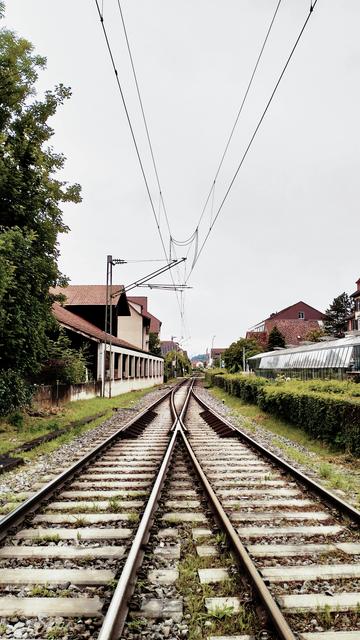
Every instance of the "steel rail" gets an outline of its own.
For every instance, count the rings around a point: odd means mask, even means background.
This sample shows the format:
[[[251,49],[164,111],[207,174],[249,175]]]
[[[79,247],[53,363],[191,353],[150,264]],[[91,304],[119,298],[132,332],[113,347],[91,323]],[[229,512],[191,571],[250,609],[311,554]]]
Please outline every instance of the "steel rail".
[[[183,422],[184,416],[185,416],[190,399],[195,380],[192,378],[184,381],[186,382],[190,382],[188,392],[181,410],[180,413],[178,413],[175,402],[175,395],[177,391],[173,390],[170,401],[171,409],[174,422],[170,430],[170,431],[174,431],[178,423],[180,423],[183,429],[187,432],[187,429]]]
[[[99,634],[98,640],[119,640],[125,623],[128,612],[128,602],[135,588],[136,572],[141,565],[145,553],[144,548],[148,541],[153,520],[154,513],[157,508],[159,498],[167,473],[180,428],[175,428],[165,454],[153,488],[150,495],[143,515],[131,547],[109,607]],[[179,420],[175,418],[175,424]]]
[[[71,478],[82,468],[95,459],[101,454],[125,433],[133,425],[146,416],[150,412],[169,397],[173,390],[170,390],[160,398],[138,414],[114,433],[67,469],[56,477],[12,511],[0,520],[0,540],[6,536],[11,528],[23,521],[27,517],[37,511],[41,506],[44,500],[51,496],[67,481]]]
[[[238,560],[244,568],[256,590],[258,595],[270,617],[273,624],[279,635],[279,640],[295,640],[295,636],[291,630],[279,608],[268,589],[241,541],[235,529],[230,521],[209,482],[182,428],[179,430],[185,446],[193,464],[195,470],[203,486],[211,505],[214,514],[225,533],[235,553]]]
[[[203,408],[209,412],[230,429],[248,444],[274,463],[282,468],[304,485],[317,496],[321,498],[344,515],[348,516],[351,520],[359,524],[360,522],[360,511],[331,492],[282,459],[248,435],[242,431],[239,427],[233,425],[213,409],[208,406],[193,390],[192,392],[193,397]]]
[[[177,391],[184,385],[189,382],[189,378],[185,378],[177,385],[171,390],[170,399],[170,407],[172,418],[175,424],[176,419],[178,419],[179,415],[176,407],[175,400],[175,396]],[[174,423],[171,428],[171,430],[173,429],[174,425]]]

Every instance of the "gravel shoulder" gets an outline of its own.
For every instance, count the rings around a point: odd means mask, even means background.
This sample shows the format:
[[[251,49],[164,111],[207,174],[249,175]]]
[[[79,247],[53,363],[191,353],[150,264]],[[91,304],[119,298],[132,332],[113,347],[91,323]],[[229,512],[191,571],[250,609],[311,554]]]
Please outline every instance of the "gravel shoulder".
[[[222,393],[223,402],[214,396],[214,390],[197,386],[196,393],[211,407],[233,424],[278,456],[331,491],[357,508],[360,508],[360,470],[358,461],[335,463],[331,462],[331,456],[329,452],[329,461],[323,456],[318,455],[305,446],[291,439],[275,433],[260,425],[256,420],[248,418],[241,414],[241,407],[234,409],[227,406],[226,394]]]
[[[91,446],[95,447],[100,437],[106,438],[106,433],[113,429],[122,427],[138,413],[150,405],[169,390],[169,385],[151,390],[130,408],[119,408],[112,416],[95,427],[89,429],[65,444],[61,445],[50,453],[39,454],[36,458],[26,460],[24,465],[14,470],[0,475],[0,505],[16,499],[15,494],[20,494],[17,499],[21,500],[21,492],[32,490],[34,484],[41,481],[43,476],[46,476],[58,468],[63,468],[65,459],[69,467],[84,450],[88,450]]]

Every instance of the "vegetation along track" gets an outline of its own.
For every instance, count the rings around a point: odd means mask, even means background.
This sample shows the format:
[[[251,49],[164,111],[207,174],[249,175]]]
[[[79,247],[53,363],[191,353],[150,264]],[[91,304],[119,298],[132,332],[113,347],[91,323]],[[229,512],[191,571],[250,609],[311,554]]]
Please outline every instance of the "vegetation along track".
[[[328,640],[360,640],[360,544],[356,527],[360,514],[264,451],[208,408],[192,391],[192,383],[177,386],[170,397],[170,407],[164,398],[132,421],[120,434],[112,437],[0,522],[0,534],[6,537],[0,553],[0,637],[95,638],[102,640],[149,638],[237,638]]]
[[[170,391],[138,415],[126,425],[105,439],[70,467],[63,471],[0,521],[0,536],[4,545],[0,549],[0,637],[63,637],[76,638],[96,636],[122,566],[168,442],[168,433],[172,422],[169,407]]]

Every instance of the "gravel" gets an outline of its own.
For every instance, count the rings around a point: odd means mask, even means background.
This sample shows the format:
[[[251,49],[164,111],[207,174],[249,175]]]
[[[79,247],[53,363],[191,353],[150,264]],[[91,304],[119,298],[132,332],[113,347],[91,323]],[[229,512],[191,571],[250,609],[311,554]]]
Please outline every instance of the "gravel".
[[[42,476],[46,476],[58,468],[62,468],[65,460],[69,465],[77,459],[80,453],[83,454],[84,450],[97,445],[99,437],[106,439],[112,433],[125,424],[134,417],[135,413],[141,411],[154,402],[168,391],[168,387],[163,388],[152,391],[144,396],[130,409],[118,409],[112,416],[96,427],[85,432],[81,435],[76,437],[70,442],[60,446],[59,448],[49,454],[40,454],[36,460],[25,461],[25,465],[19,470],[19,469],[5,473],[0,477],[0,494],[7,494],[20,493],[24,491],[29,491],[33,490],[33,485],[41,480]],[[6,495],[1,498],[6,500]]]
[[[324,478],[312,468],[303,463],[299,463],[289,456],[283,448],[277,447],[274,441],[274,437],[284,445],[290,447],[318,463],[318,457],[316,453],[312,452],[304,446],[281,435],[275,434],[265,428],[261,427],[255,420],[251,420],[252,428],[248,428],[249,419],[241,416],[237,414],[224,403],[215,398],[203,387],[197,386],[196,393],[212,408],[227,419],[232,424],[238,427],[247,435],[253,438],[262,445],[295,468],[320,484],[324,484]],[[344,499],[354,503],[354,506],[358,506],[357,502],[358,498],[357,494],[347,493],[339,489],[332,488],[331,491],[342,499]],[[346,473],[346,468],[342,469],[340,466],[339,471]]]

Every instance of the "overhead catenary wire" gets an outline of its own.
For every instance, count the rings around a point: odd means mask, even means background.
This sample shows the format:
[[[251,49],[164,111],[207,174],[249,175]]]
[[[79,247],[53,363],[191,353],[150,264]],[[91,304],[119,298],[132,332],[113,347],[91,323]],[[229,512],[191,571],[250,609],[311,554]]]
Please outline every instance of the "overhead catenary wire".
[[[282,0],[277,0],[277,3],[266,33],[249,80],[239,108],[233,125],[227,140],[219,163],[214,176],[211,187],[206,198],[203,208],[196,226],[197,230],[205,214],[211,196],[214,203],[214,197],[216,182],[222,167],[229,148],[242,112],[248,97],[252,85],[270,35],[277,15],[281,4]]]
[[[314,9],[317,4],[318,0],[313,0],[310,5],[310,9],[293,46],[271,94],[262,113],[253,133],[234,174],[230,182],[223,198],[218,208],[215,216],[206,234],[196,258],[192,266],[186,281],[187,282],[195,266],[198,261],[211,232],[220,214],[244,162],[260,128],[281,82],[298,45],[311,17]]]
[[[123,106],[133,142],[149,200],[165,257],[169,261],[168,255],[155,208],[148,181],[146,175],[144,166],[135,134],[134,128],[132,123],[117,69],[114,56],[105,24],[103,14],[103,4],[101,10],[99,4],[99,0],[95,0],[95,3],[112,66]],[[127,44],[132,66],[135,81],[143,115],[145,127],[147,132],[148,141],[150,145],[154,167],[160,193],[160,200],[167,219],[166,209],[164,203],[159,179],[155,160],[145,114],[142,101],[130,47],[122,12],[120,11],[126,36]],[[176,295],[179,307],[181,323],[183,323],[183,312],[180,301],[177,294]],[[170,276],[174,282],[172,273]],[[122,9],[118,2],[120,10]],[[169,226],[169,233],[171,234]]]
[[[153,214],[163,248],[166,256],[166,251],[164,242],[158,222],[154,204],[140,153],[134,130],[127,105],[122,87],[120,81],[113,53],[102,13],[99,5],[99,1],[95,0],[95,2],[108,51],[115,76],[118,88],[131,134],[132,139],[143,178]]]
[[[124,16],[122,9],[120,0],[117,0],[117,4],[125,37],[126,44],[129,57],[137,94],[145,130],[157,184],[159,193],[159,211],[157,221],[160,234],[161,232],[160,222],[161,208],[163,209],[168,230],[170,238],[170,243],[169,254],[167,254],[164,244],[164,249],[166,257],[170,260],[172,256],[171,245],[171,241],[172,237],[168,215],[163,195],[163,190],[160,181],[159,173],[154,152],[144,106],[142,98],[131,47]],[[178,296],[177,297],[181,320],[184,313]],[[180,274],[178,266],[176,269],[178,278],[180,283]],[[171,279],[174,285],[175,285],[174,275],[170,273]],[[174,248],[174,257],[177,258],[176,252]]]
[[[166,207],[164,202],[163,193],[160,181],[159,173],[156,161],[146,116],[136,71],[129,39],[120,0],[117,0],[117,4],[121,20],[128,52],[133,75],[140,107],[143,120],[153,166],[159,192],[160,200],[164,213],[170,237],[171,235],[170,226]]]

